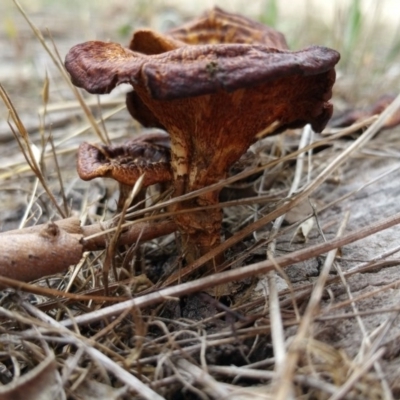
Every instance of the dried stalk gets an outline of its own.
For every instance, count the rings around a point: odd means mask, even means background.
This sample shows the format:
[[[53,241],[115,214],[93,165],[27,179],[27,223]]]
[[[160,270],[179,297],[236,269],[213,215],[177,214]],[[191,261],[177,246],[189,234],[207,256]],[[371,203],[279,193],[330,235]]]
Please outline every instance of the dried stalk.
[[[276,287],[276,271],[270,271],[267,275],[268,281],[270,305],[269,309],[270,311],[272,343],[276,360],[275,371],[281,371],[285,363],[287,355],[284,340],[284,333],[281,314],[280,310],[278,293]],[[293,181],[287,197],[289,198],[299,189],[302,174],[305,155],[305,152],[299,154],[296,163],[295,173]],[[267,250],[268,259],[273,260],[275,259],[276,236],[280,229],[285,217],[285,213],[275,220],[269,237],[275,237],[269,244]],[[305,126],[299,145],[299,150],[303,149],[308,143],[313,130],[309,124]],[[276,264],[278,273],[280,269],[279,264]]]
[[[16,280],[29,281],[45,276],[64,271],[70,266],[79,262],[83,252],[83,248],[80,242],[81,236],[74,234],[70,234],[60,228],[54,223],[50,222],[39,229],[35,233],[9,234],[1,234],[0,247],[0,275],[11,278]]]
[[[81,227],[78,218],[68,218],[62,220],[32,227],[0,233],[0,276],[6,277],[21,281],[30,281],[57,273],[63,272],[71,265],[78,263],[85,251],[105,249],[109,241],[107,235],[101,235],[102,231],[108,228],[107,224],[96,224],[89,226]],[[120,235],[117,244],[122,245],[132,244],[136,242],[141,243],[174,232],[176,228],[175,224],[169,221],[162,221],[157,223],[139,222],[132,225]]]

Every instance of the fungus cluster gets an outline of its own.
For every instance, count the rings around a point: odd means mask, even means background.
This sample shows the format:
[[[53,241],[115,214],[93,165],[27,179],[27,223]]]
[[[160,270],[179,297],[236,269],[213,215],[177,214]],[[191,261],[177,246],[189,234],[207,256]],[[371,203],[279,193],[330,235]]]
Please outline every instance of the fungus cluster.
[[[135,119],[145,126],[164,129],[170,136],[170,157],[144,168],[132,162],[127,166],[110,160],[111,153],[103,148],[103,154],[114,167],[107,167],[103,176],[111,176],[118,180],[131,174],[130,184],[143,172],[148,184],[169,180],[174,190],[174,197],[208,186],[225,178],[230,168],[257,138],[257,134],[267,129],[270,134],[310,124],[315,131],[322,131],[332,114],[331,92],[335,79],[334,65],[339,61],[339,53],[329,48],[314,46],[298,51],[290,51],[282,34],[255,21],[214,8],[198,19],[163,34],[145,28],[134,33],[128,48],[112,43],[92,41],[76,45],[68,53],[65,64],[74,84],[96,94],[108,93],[117,85],[128,82],[133,88],[126,100],[128,110]],[[180,213],[175,216],[189,260],[207,252],[220,243],[222,212],[216,207],[201,211]],[[219,192],[216,190],[174,205],[170,211],[217,205]],[[94,177],[81,171],[88,153],[94,156],[93,147],[84,143],[79,154],[78,170],[83,179]],[[122,147],[115,151],[119,154],[130,154]]]

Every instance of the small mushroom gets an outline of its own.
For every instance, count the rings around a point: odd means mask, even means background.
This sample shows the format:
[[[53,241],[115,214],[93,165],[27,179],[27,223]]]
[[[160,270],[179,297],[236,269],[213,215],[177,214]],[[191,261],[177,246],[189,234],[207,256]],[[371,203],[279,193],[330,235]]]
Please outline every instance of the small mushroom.
[[[90,180],[100,177],[109,177],[119,182],[120,190],[120,195],[118,203],[118,209],[121,210],[128,195],[139,177],[143,174],[142,188],[158,183],[170,182],[172,179],[172,173],[170,165],[170,139],[167,133],[160,131],[158,132],[140,134],[135,138],[120,145],[93,145],[85,142],[80,145],[78,153],[78,157],[77,168],[80,178],[84,180]],[[144,190],[139,197],[144,198]]]
[[[144,125],[164,128],[171,137],[171,165],[174,197],[205,187],[225,178],[229,169],[258,137],[258,133],[267,129],[270,134],[301,127],[308,123],[318,132],[324,128],[332,113],[332,106],[329,102],[335,78],[334,66],[339,61],[339,53],[329,48],[313,46],[300,51],[288,51],[282,35],[272,29],[242,17],[214,9],[200,19],[162,35],[145,29],[134,34],[129,49],[118,44],[93,41],[77,45],[69,51],[65,63],[74,84],[92,93],[107,93],[121,83],[130,83],[135,91],[127,95],[127,106],[132,115]],[[215,190],[174,206],[172,211],[198,207],[215,206],[204,210],[177,214],[175,218],[189,253],[189,260],[200,256],[220,243],[222,214],[218,206],[219,190]]]
[[[80,145],[78,153],[78,161],[77,168],[80,178],[84,180],[90,180],[99,177],[110,177],[125,185],[133,186],[140,176],[144,174],[143,186],[146,187],[153,184],[163,182],[167,182],[172,180],[172,174],[170,166],[170,142],[168,134],[164,132],[157,132],[142,134],[131,140],[126,142],[121,145],[93,145],[85,142]]]

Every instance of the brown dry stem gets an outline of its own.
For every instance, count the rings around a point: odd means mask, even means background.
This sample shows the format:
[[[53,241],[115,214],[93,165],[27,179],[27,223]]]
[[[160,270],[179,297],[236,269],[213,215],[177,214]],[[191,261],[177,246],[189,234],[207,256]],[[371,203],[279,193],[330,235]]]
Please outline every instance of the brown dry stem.
[[[83,252],[83,248],[80,242],[81,236],[74,234],[70,234],[60,228],[54,223],[51,222],[41,226],[36,232],[23,232],[19,234],[12,233],[8,235],[2,233],[0,244],[0,275],[19,280],[30,281],[44,276],[58,273],[66,270],[69,266],[77,263],[80,259]]]
[[[106,224],[94,224],[89,226],[81,227],[78,218],[70,218],[18,230],[0,233],[0,276],[22,281],[31,281],[45,276],[63,272],[71,265],[78,263],[82,256],[84,251],[104,249],[109,241],[108,236],[100,234],[106,229],[111,227]],[[177,229],[175,224],[170,221],[162,221],[157,223],[141,222],[136,223],[121,233],[117,245],[125,245],[137,242],[141,243],[173,232]]]

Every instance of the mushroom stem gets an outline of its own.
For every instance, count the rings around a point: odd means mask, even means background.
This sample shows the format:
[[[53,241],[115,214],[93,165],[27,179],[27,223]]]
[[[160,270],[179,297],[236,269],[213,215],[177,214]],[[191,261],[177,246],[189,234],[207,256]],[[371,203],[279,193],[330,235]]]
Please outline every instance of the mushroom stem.
[[[190,263],[210,251],[215,247],[220,244],[221,240],[222,211],[219,207],[209,208],[209,206],[217,206],[219,203],[219,196],[220,190],[214,190],[202,194],[197,197],[187,201],[174,204],[168,210],[172,212],[177,212],[174,218],[181,234],[181,241],[182,251],[185,255],[186,261]],[[174,197],[194,191],[214,183],[225,177],[225,174],[218,173],[211,177],[204,168],[198,168],[201,164],[201,157],[196,156],[198,147],[193,148],[186,138],[180,138],[178,146],[173,141],[171,147],[171,153],[173,176]],[[209,267],[212,268],[215,262],[223,262],[223,255],[222,255],[210,263]],[[179,212],[181,211],[201,208],[207,206],[207,209],[188,212]]]
[[[190,262],[207,253],[221,243],[221,236],[220,236],[222,220],[222,212],[220,208],[208,208],[203,210],[177,214],[174,219],[178,226],[182,237],[182,245],[186,260]],[[213,191],[200,196],[192,200],[174,205],[173,211],[178,211],[205,206],[218,205],[219,201],[218,196],[220,191]],[[214,261],[223,262],[223,256]]]

